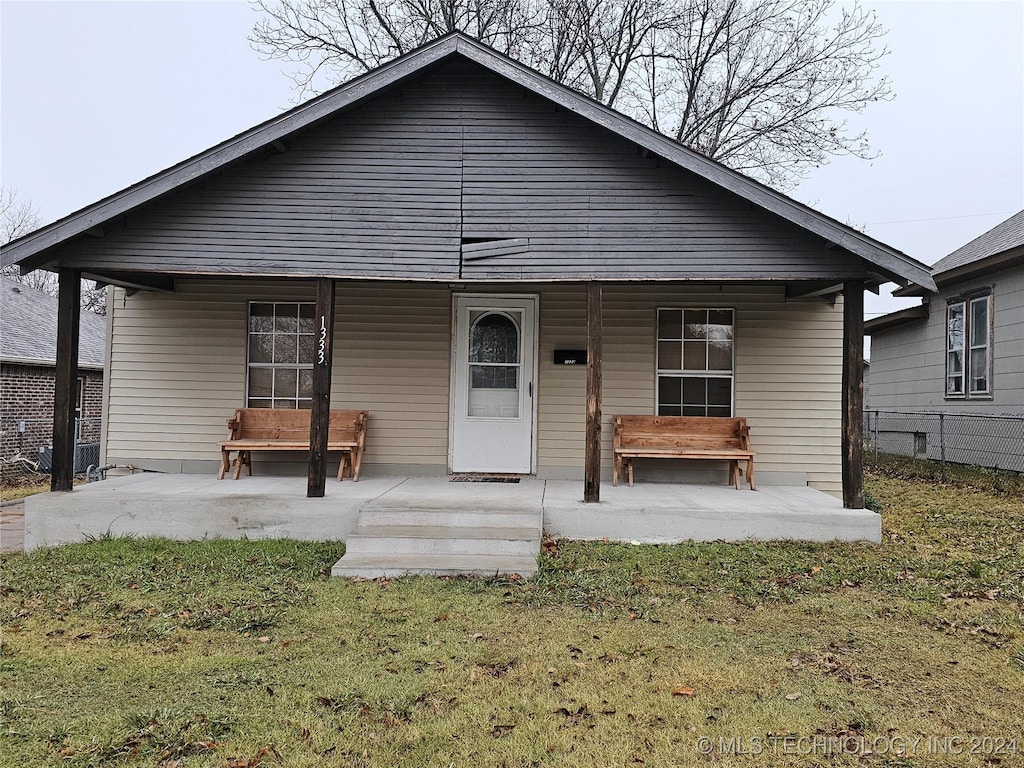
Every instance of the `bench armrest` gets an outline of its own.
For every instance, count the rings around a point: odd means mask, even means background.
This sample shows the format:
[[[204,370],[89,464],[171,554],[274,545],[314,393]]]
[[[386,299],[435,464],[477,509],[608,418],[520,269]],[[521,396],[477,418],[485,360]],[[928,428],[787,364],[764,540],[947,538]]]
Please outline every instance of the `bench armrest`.
[[[229,431],[229,439],[231,440],[238,439],[241,426],[241,415],[240,411],[236,410],[235,415],[231,418],[226,420],[226,425]]]

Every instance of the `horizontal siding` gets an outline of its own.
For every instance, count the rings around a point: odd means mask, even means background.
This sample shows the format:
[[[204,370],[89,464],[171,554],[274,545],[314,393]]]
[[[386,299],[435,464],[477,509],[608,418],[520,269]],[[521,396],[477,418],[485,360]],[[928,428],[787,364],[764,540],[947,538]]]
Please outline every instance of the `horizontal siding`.
[[[216,444],[226,436],[225,421],[245,400],[247,310],[249,301],[313,301],[315,289],[309,282],[180,281],[176,294],[138,294],[127,298],[118,290],[111,309],[114,323],[107,428],[107,457],[113,462],[156,460],[216,460]],[[446,454],[450,334],[450,295],[447,289],[343,286],[337,291],[332,402],[333,408],[364,408],[371,411],[370,436],[366,461],[444,465]]]
[[[748,418],[760,472],[805,472],[811,485],[831,493],[840,493],[841,377],[842,308],[819,302],[785,302],[782,289],[747,287],[729,289],[637,286],[611,286],[604,288],[603,454],[608,465],[612,438],[611,418],[617,414],[651,414],[655,407],[655,327],[657,307],[733,307],[736,311],[736,414]],[[553,365],[552,349],[585,347],[585,291],[580,287],[545,292],[542,299],[539,458],[541,466],[582,467],[585,425],[585,368]]]
[[[1024,415],[1024,267],[1016,267],[984,277],[960,283],[931,298],[929,317],[874,334],[871,341],[870,390],[869,408],[886,410],[941,410],[949,412],[1013,414]],[[945,360],[946,328],[945,310],[948,298],[964,292],[991,286],[993,299],[993,389],[991,399],[961,400],[945,398]]]
[[[805,472],[812,485],[832,493],[840,490],[839,457],[842,311],[821,302],[785,302],[782,289],[747,287],[729,289],[650,286],[609,286],[604,289],[603,456],[610,465],[612,415],[654,412],[655,309],[666,306],[733,307],[736,311],[736,413],[749,419],[760,471]],[[146,460],[216,460],[216,443],[225,437],[224,421],[244,402],[247,301],[252,300],[313,300],[311,282],[235,281],[181,281],[176,294],[115,294],[111,307],[113,324],[107,430],[107,461],[144,465]],[[452,293],[446,288],[341,283],[337,294],[332,402],[333,407],[369,409],[367,464],[447,465]],[[586,367],[554,364],[554,349],[586,347],[586,304],[583,286],[563,285],[530,289],[540,295],[537,456],[540,468],[582,468],[584,446]]]
[[[286,151],[264,153],[131,213],[101,238],[86,237],[68,244],[63,262],[92,271],[157,271],[174,274],[316,275],[433,280],[550,280],[588,277],[737,280],[834,279],[864,276],[861,260],[713,185],[654,156],[643,156],[634,144],[473,64],[451,63],[286,141]],[[463,241],[522,239],[522,245],[463,260]]]

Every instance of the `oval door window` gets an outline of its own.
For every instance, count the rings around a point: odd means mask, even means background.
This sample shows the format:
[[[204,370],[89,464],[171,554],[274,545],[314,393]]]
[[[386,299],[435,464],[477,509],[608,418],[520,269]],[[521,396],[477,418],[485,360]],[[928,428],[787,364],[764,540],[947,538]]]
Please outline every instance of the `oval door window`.
[[[518,312],[473,311],[470,317],[468,375],[468,416],[480,418],[520,418],[520,338]]]

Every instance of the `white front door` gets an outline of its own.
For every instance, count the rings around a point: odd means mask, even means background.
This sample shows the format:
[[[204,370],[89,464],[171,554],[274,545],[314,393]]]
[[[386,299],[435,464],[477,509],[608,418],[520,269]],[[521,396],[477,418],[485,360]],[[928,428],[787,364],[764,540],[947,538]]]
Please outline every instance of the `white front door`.
[[[456,296],[451,434],[451,470],[457,472],[531,473],[532,469],[534,413],[534,384],[537,298],[532,297],[472,296]]]

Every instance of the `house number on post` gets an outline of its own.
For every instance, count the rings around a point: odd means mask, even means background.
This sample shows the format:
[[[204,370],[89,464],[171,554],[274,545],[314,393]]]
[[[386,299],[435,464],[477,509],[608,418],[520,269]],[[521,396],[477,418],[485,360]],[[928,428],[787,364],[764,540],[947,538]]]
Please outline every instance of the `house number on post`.
[[[321,323],[320,336],[318,348],[318,363],[324,366],[326,359],[327,331],[325,322],[325,318],[322,314],[321,319]]]

